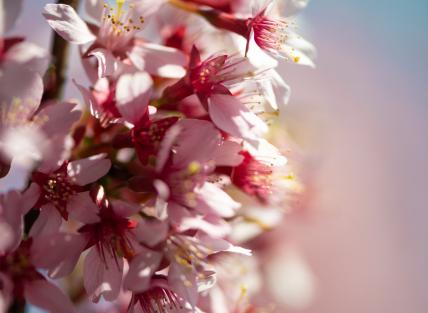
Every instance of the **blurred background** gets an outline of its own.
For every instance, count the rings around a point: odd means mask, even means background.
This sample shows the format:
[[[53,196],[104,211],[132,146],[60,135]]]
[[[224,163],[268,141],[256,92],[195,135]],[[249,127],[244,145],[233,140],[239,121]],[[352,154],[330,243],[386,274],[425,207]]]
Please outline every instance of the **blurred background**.
[[[283,66],[282,72],[292,88],[292,98],[286,114],[285,125],[305,154],[308,170],[305,177],[309,185],[304,214],[290,216],[282,228],[270,234],[280,242],[271,248],[266,261],[266,272],[277,302],[285,306],[284,312],[325,313],[426,313],[428,306],[428,207],[426,199],[428,193],[428,0],[313,0],[300,17],[301,32],[317,46],[319,53],[316,70],[290,65]],[[13,33],[27,34],[30,40],[44,47],[49,47],[50,30],[40,13],[44,4],[50,1],[27,0],[19,23]],[[69,78],[79,78],[80,62],[73,61]],[[70,85],[66,95],[79,97],[74,87]]]

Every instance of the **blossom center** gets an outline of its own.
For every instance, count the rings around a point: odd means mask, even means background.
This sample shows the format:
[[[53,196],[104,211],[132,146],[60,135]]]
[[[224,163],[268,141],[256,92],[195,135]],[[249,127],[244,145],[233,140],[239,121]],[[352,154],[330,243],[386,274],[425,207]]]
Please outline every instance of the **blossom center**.
[[[115,8],[106,3],[104,4],[104,8],[102,16],[102,21],[99,36],[102,42],[108,48],[115,50],[122,48],[131,40],[136,32],[140,31],[142,26],[145,22],[143,16],[134,16],[134,5],[129,3],[127,11],[124,7],[126,1],[120,0],[121,1],[116,1],[117,7]]]

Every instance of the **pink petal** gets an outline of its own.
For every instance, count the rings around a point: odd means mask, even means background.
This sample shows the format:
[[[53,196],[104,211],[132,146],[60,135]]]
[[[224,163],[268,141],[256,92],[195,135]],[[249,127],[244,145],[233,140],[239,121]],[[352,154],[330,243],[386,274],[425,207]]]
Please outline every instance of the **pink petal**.
[[[174,165],[178,168],[183,168],[193,161],[203,164],[213,159],[214,156],[221,143],[221,139],[220,132],[215,128],[213,124],[207,121],[192,119],[184,119],[177,122],[177,126],[181,128],[181,132],[177,141],[178,145],[174,147],[175,153],[173,159]],[[201,147],[202,148],[194,149],[197,147]]]
[[[23,232],[23,212],[26,210],[21,207],[28,201],[21,194],[15,191],[11,191],[6,194],[1,196],[0,197],[0,222],[2,230],[5,231],[4,236],[1,240],[0,248],[0,252],[4,252],[7,250],[14,250],[19,244],[22,238]]]
[[[243,156],[238,153],[242,150],[242,146],[239,143],[231,141],[224,141],[222,145],[218,148],[214,154],[213,158],[217,166],[236,166],[240,164],[243,160]]]
[[[215,217],[211,217],[207,218],[207,217],[198,216],[196,217],[189,217],[183,218],[176,231],[183,232],[190,230],[199,230],[203,232],[212,237],[223,237],[229,234],[231,229],[230,225],[221,218]]]
[[[74,44],[85,44],[95,40],[96,38],[91,32],[85,22],[80,18],[76,12],[71,6],[63,4],[45,4],[43,15],[46,19],[49,25],[62,37],[66,40]]]
[[[216,94],[209,97],[208,107],[210,116],[212,120],[219,128],[233,136],[246,139],[255,140],[265,133],[266,133],[268,129],[265,123],[236,98],[230,95]]]
[[[14,62],[23,66],[27,69],[35,72],[42,76],[44,75],[46,71],[50,61],[50,56],[48,51],[30,42],[25,41],[20,43],[13,46],[7,52],[5,56],[6,61],[10,62]]]
[[[266,110],[270,112],[279,110],[281,114],[281,112],[285,107],[288,103],[291,95],[291,91],[289,86],[285,82],[281,76],[273,69],[266,71],[266,76],[270,79],[263,80],[257,83],[258,87],[261,91],[266,100],[269,106]]]
[[[198,210],[202,213],[212,213],[218,215],[222,217],[230,217],[234,216],[236,212],[241,206],[241,204],[235,201],[225,192],[214,184],[206,182],[199,188],[195,190],[199,201]]]
[[[58,136],[65,135],[69,132],[72,125],[80,119],[82,113],[78,110],[75,110],[77,104],[68,102],[63,102],[61,103],[53,103],[48,105],[39,112],[36,116],[41,120],[45,120],[46,122],[42,124],[41,128],[46,134]]]
[[[102,78],[104,77],[111,76],[117,71],[118,67],[118,63],[114,55],[110,51],[103,48],[96,48],[98,49],[91,50],[91,52],[87,55],[89,56],[93,56],[97,59],[98,65],[98,78]]]
[[[8,312],[9,305],[10,305],[13,298],[13,284],[10,278],[6,275],[2,273],[0,273],[0,286],[3,286],[0,290],[0,311],[1,313]]]
[[[83,236],[79,234],[55,233],[52,234],[42,235],[33,239],[33,243],[31,249],[31,259],[34,265],[37,267],[49,270],[49,275],[56,278],[63,277],[71,273],[77,262],[87,243],[87,239]]]
[[[88,105],[92,115],[98,118],[102,112],[102,110],[99,105],[93,94],[90,90],[79,84],[73,79],[73,82],[79,90],[82,95],[85,104]]]
[[[90,196],[89,190],[84,192],[78,193],[70,198],[67,204],[68,213],[70,217],[85,224],[90,224],[99,222],[100,218],[98,214],[99,212],[99,208],[94,202]]]
[[[32,183],[29,188],[25,191],[24,191],[20,206],[24,215],[25,214],[34,206],[40,195],[40,188],[37,184],[33,183]]]
[[[117,108],[125,120],[135,125],[139,122],[142,117],[146,114],[148,105],[151,95],[153,82],[150,76],[144,72],[138,72],[134,74],[124,74],[119,78],[116,89],[116,94]]]
[[[214,253],[221,252],[227,252],[240,254],[248,256],[251,256],[252,254],[251,250],[236,246],[225,240],[220,238],[215,238],[204,234],[202,235],[198,233],[196,238],[205,246]]]
[[[171,149],[178,136],[179,136],[181,131],[181,127],[176,125],[173,125],[173,126],[169,128],[164,137],[160,145],[159,151],[157,156],[156,165],[156,170],[157,172],[161,172],[165,164],[169,158],[171,151]]]
[[[193,267],[182,266],[174,262],[170,266],[168,274],[168,280],[169,284],[175,293],[186,301],[194,309],[196,305],[198,298],[198,290],[196,274],[193,270]]]
[[[154,217],[159,218],[157,219],[163,220],[167,218],[168,214],[168,199],[170,194],[170,190],[168,186],[164,181],[158,179],[154,179],[153,185],[157,192],[157,195],[154,206],[155,211],[154,212]]]
[[[37,219],[31,228],[29,235],[32,237],[56,233],[58,232],[61,226],[62,222],[62,218],[60,214],[54,206],[50,204],[46,204],[48,205],[43,206],[39,215]]]
[[[124,287],[129,290],[136,292],[141,292],[146,290],[149,286],[152,276],[157,269],[163,256],[162,254],[148,249],[143,249],[140,254],[133,258],[129,266],[129,270],[125,278],[124,283]]]
[[[134,47],[129,56],[131,60],[138,69],[146,71],[151,74],[157,76],[169,78],[182,78],[185,74],[184,66],[186,66],[186,56],[180,51],[174,48],[159,45],[151,43],[138,43],[140,44]]]
[[[168,223],[163,221],[155,220],[150,220],[144,219],[139,222],[137,228],[133,232],[135,236],[138,241],[143,243],[148,246],[151,247],[155,246],[166,239],[168,232]]]
[[[168,219],[171,225],[178,230],[181,229],[183,220],[192,216],[189,211],[189,210],[182,206],[174,202],[170,202],[168,206]]]
[[[106,263],[103,262],[98,253],[96,248],[92,248],[86,256],[84,264],[84,285],[87,292],[90,295],[93,302],[98,302],[102,295],[106,300],[111,301],[115,300],[119,293],[121,285],[123,272],[123,259],[119,257],[115,260],[111,255],[109,251],[105,251],[105,259]]]
[[[0,218],[0,231],[1,235],[0,242],[0,255],[4,255],[8,251],[12,250],[11,247],[16,247],[19,243],[20,239],[19,235],[14,234],[16,233],[16,232],[12,226],[8,223]]]
[[[98,22],[101,20],[103,11],[104,9],[104,1],[98,0],[86,0],[85,2],[84,0],[84,5],[86,13],[95,21]]]
[[[77,185],[83,186],[96,181],[97,180],[107,174],[111,166],[111,161],[105,158],[106,154],[99,154],[84,159],[73,161],[68,164],[67,169],[68,174],[73,180]]]
[[[142,207],[137,203],[131,203],[119,200],[112,200],[111,202],[113,209],[113,210],[118,216],[125,217],[129,217],[137,213],[142,210]]]
[[[44,146],[42,143],[42,159],[39,164],[38,171],[42,172],[47,173],[51,172],[59,168],[59,167],[63,162],[65,158],[67,158],[68,154],[66,142],[67,138],[65,134],[57,134],[57,136],[49,138],[44,141]]]
[[[32,116],[39,106],[43,92],[43,82],[41,76],[35,72],[27,70],[24,66],[14,63],[9,63],[5,62],[0,69],[0,98],[2,101],[2,117],[0,117],[0,121],[4,123],[9,122],[8,117],[15,116],[23,123]],[[17,113],[17,100],[19,105],[19,110]]]
[[[24,288],[25,299],[33,305],[46,310],[51,313],[71,313],[75,312],[73,305],[69,298],[56,286],[50,283],[44,279],[40,279],[29,282],[26,282]]]

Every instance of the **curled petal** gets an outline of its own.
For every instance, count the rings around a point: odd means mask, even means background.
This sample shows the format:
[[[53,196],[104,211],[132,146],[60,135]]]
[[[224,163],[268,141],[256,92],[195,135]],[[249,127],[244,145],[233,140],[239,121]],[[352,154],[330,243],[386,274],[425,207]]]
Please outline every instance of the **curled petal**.
[[[81,19],[77,13],[71,6],[63,4],[47,4],[44,8],[43,15],[47,21],[50,26],[63,38],[71,43],[76,44],[85,44],[95,40],[96,38],[91,32],[85,22]]]
[[[102,78],[104,77],[111,76],[117,71],[118,67],[118,63],[115,57],[110,51],[103,48],[96,48],[98,49],[91,50],[91,52],[87,55],[89,56],[93,56],[97,59],[98,63],[98,78]]]

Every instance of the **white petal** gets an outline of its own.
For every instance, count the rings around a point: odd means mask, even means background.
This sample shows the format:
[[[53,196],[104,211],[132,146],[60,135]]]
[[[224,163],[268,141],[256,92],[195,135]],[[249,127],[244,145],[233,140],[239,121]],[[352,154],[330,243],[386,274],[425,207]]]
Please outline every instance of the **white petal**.
[[[98,67],[98,78],[108,77],[109,76],[113,76],[116,72],[118,69],[118,62],[115,57],[110,51],[103,48],[96,48],[98,49],[91,50],[91,52],[87,55],[90,56],[94,56],[97,60],[98,64],[97,69]]]
[[[198,209],[203,213],[213,213],[218,215],[222,217],[232,217],[241,206],[241,204],[235,201],[224,191],[218,187],[214,184],[206,182],[199,188],[194,191],[198,196],[199,202]],[[207,212],[203,212],[206,210]]]
[[[116,89],[116,94],[117,108],[125,120],[135,125],[146,113],[148,105],[150,99],[153,82],[150,76],[144,72],[138,72],[134,74],[124,74],[119,78]]]
[[[71,6],[63,4],[47,4],[44,8],[43,15],[46,19],[49,25],[62,37],[66,40],[74,44],[85,44],[95,40],[96,38],[91,32],[85,22],[80,18],[76,12]]]

